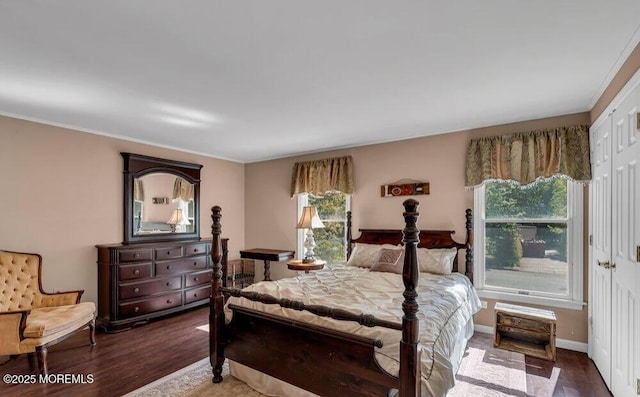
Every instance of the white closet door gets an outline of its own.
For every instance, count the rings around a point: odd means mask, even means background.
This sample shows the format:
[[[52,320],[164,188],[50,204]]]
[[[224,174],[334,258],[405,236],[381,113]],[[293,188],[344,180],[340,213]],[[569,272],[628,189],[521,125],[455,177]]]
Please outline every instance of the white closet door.
[[[613,114],[612,181],[613,188],[612,203],[612,262],[616,265],[612,270],[612,303],[611,390],[616,397],[626,397],[637,396],[637,380],[640,376],[640,298],[637,293],[640,283],[640,265],[637,261],[637,248],[640,244],[640,142],[640,132],[637,128],[637,114],[640,109],[640,87],[636,87]]]
[[[593,180],[591,185],[590,218],[592,245],[592,259],[590,265],[590,291],[589,304],[591,316],[590,323],[590,353],[607,386],[611,389],[611,270],[607,267],[611,257],[611,125],[611,116],[597,128],[591,130],[592,161],[593,167]]]

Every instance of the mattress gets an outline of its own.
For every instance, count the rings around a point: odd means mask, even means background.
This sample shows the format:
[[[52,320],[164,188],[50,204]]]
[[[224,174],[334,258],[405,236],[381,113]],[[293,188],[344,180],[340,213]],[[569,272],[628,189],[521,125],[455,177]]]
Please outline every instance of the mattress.
[[[480,308],[480,300],[468,278],[461,274],[438,275],[422,272],[417,286],[420,324],[422,391],[424,396],[442,396],[454,385],[455,377],[468,339],[473,333],[473,316]],[[316,304],[344,309],[356,314],[367,313],[388,321],[401,322],[404,285],[400,274],[372,271],[368,268],[355,267],[342,264],[332,264],[319,271],[307,274],[301,273],[296,277],[257,283],[250,286],[244,290],[268,294],[277,298],[287,298],[301,301],[307,304]],[[350,321],[342,321],[316,316],[312,313],[286,309],[276,305],[268,305],[241,298],[231,297],[227,303],[273,314],[382,341],[384,346],[376,349],[376,359],[382,368],[396,377],[399,371],[399,347],[402,331],[379,327],[369,328]],[[300,390],[296,388],[287,389],[287,384],[232,362],[231,373],[262,393],[268,395],[300,395]],[[232,312],[227,308],[225,312],[226,322],[231,320]]]

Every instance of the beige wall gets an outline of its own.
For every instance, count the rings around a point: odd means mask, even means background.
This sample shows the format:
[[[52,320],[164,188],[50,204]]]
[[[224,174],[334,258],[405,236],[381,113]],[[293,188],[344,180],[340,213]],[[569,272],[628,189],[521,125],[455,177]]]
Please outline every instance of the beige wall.
[[[358,235],[357,228],[400,228],[404,226],[402,215],[402,203],[406,197],[380,197],[380,186],[405,178],[428,181],[430,185],[430,195],[414,196],[420,203],[419,227],[423,228],[455,230],[459,240],[464,238],[464,212],[466,208],[473,208],[473,193],[464,189],[464,175],[465,157],[469,141],[473,137],[492,135],[572,124],[589,123],[589,113],[578,114],[477,129],[421,138],[250,164],[246,164],[246,228],[245,241],[247,247],[267,247],[289,249],[296,249],[296,200],[290,198],[289,194],[292,165],[297,161],[352,154],[354,163],[356,190],[352,197],[354,237]],[[558,338],[587,343],[587,310],[576,311],[555,308],[558,318]],[[493,326],[492,308],[495,302],[489,300],[487,309],[476,315],[476,323],[487,326]],[[271,272],[273,279],[293,274],[283,264],[271,263]]]
[[[202,164],[200,233],[202,237],[211,237],[210,207],[220,205],[223,209],[223,237],[230,237],[230,258],[237,258],[239,250],[244,247],[244,164],[216,159],[183,152],[0,116],[0,173],[2,184],[0,203],[2,222],[0,229],[0,249],[40,253],[43,257],[44,288],[49,291],[75,289],[85,289],[84,301],[97,300],[96,244],[123,242],[123,160],[119,153],[128,152],[194,163]]]

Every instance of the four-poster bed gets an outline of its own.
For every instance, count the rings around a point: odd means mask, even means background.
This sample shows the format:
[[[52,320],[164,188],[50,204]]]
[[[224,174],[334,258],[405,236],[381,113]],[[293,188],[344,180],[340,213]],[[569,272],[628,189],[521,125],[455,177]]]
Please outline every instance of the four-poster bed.
[[[210,359],[213,370],[213,382],[220,382],[223,362],[226,358],[238,364],[238,373],[252,373],[256,371],[317,395],[387,396],[399,392],[401,396],[437,395],[453,385],[453,379],[470,333],[471,316],[477,311],[479,302],[469,280],[473,276],[471,210],[466,211],[466,236],[464,244],[451,239],[452,231],[419,230],[416,225],[418,217],[418,202],[410,198],[403,203],[405,226],[403,230],[361,229],[359,239],[352,240],[350,218],[348,224],[348,256],[353,255],[352,246],[362,249],[375,244],[386,247],[397,247],[402,242],[401,276],[342,265],[334,265],[313,275],[256,284],[244,290],[227,288],[222,284],[226,278],[221,263],[221,208],[212,207],[212,256],[214,270],[210,311]],[[418,259],[418,250],[452,250],[451,263],[453,272],[457,272],[457,251],[465,248],[465,276],[458,274],[437,276],[419,272],[422,266]],[[421,334],[420,323],[430,321],[432,315],[441,317],[442,327]],[[332,298],[327,288],[341,284],[354,286],[354,290]],[[304,285],[302,295],[290,294],[298,282]],[[420,275],[433,291],[427,291],[417,283]],[[426,352],[421,351],[421,338],[434,341],[428,343]],[[452,308],[446,310],[438,306],[440,301],[448,301]],[[376,315],[371,314],[364,302],[372,301]],[[392,292],[380,291],[377,279]],[[358,302],[350,306],[348,294]],[[441,357],[451,354],[452,362]],[[456,292],[450,296],[443,296],[450,290]],[[377,297],[379,304],[371,297],[385,293]],[[429,378],[436,384],[432,389]]]

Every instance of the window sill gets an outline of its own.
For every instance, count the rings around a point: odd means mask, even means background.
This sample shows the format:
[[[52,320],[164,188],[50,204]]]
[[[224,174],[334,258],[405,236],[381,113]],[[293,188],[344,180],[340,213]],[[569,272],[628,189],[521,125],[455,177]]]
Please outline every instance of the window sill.
[[[549,307],[555,307],[576,310],[582,310],[585,305],[586,307],[586,302],[561,299],[557,299],[545,297],[519,294],[500,292],[488,290],[482,290],[478,289],[477,291],[480,298],[492,299],[501,301],[505,301],[537,305]]]

